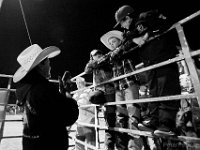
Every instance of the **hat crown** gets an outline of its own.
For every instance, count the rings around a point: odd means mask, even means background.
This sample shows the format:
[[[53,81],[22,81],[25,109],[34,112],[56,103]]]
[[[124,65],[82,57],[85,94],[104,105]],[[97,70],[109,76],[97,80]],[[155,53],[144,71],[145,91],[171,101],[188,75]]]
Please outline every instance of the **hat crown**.
[[[28,71],[31,67],[38,55],[43,51],[41,47],[39,45],[35,44],[32,45],[27,48],[21,53],[19,55],[17,58],[18,63],[24,68],[24,70]]]
[[[100,40],[108,49],[113,50],[114,48],[110,45],[109,40],[109,39],[114,37],[115,38],[119,39],[121,42],[123,39],[122,32],[117,30],[114,30],[110,31],[103,35],[100,39]]]
[[[134,10],[131,6],[127,5],[123,5],[125,6],[121,6],[116,12],[115,15],[115,19],[117,23],[121,21],[122,21],[123,18],[130,14],[134,12]]]

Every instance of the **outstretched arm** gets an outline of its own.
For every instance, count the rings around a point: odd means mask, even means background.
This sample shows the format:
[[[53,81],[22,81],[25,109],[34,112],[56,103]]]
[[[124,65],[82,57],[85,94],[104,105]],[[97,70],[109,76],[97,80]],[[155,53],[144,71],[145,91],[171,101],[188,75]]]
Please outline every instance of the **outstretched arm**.
[[[88,74],[92,73],[94,69],[98,66],[97,61],[91,60],[86,64],[84,71],[87,75]]]

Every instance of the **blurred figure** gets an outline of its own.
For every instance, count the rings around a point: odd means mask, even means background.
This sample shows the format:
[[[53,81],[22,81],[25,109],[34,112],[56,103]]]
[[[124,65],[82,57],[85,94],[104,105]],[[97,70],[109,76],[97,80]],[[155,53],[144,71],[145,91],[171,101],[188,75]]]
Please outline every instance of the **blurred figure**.
[[[83,106],[86,105],[91,104],[89,101],[89,97],[91,90],[91,89],[80,90],[81,89],[85,88],[86,86],[86,82],[84,78],[80,77],[79,77],[77,78],[76,79],[76,83],[78,91],[73,95],[73,98],[78,101],[77,102],[79,106]],[[93,127],[88,127],[83,125],[77,124],[77,128],[76,137],[78,140],[84,141],[88,144],[95,146],[96,138],[95,132],[95,128]],[[93,106],[89,107],[79,107],[79,114],[78,121],[83,123],[94,124],[95,122],[95,107]],[[77,142],[76,141],[75,146],[76,150],[84,150],[85,148],[85,146]]]

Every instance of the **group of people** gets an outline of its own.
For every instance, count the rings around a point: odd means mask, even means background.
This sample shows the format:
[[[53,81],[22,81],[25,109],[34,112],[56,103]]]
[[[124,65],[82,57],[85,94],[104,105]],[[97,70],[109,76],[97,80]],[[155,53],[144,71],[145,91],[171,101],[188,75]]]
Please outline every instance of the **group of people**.
[[[16,93],[19,105],[25,108],[23,120],[24,120],[23,141],[23,150],[30,150],[57,149],[62,150],[67,149],[68,133],[65,127],[73,125],[77,120],[81,122],[94,123],[94,108],[89,107],[77,108],[80,106],[90,104],[96,100],[103,93],[103,102],[99,101],[95,103],[103,104],[107,102],[115,102],[126,101],[126,104],[109,105],[105,105],[105,111],[104,115],[107,126],[112,127],[126,128],[136,130],[152,131],[155,135],[175,135],[176,131],[175,126],[175,118],[180,106],[180,100],[163,101],[147,103],[145,110],[148,109],[148,113],[141,115],[144,105],[137,103],[132,103],[132,100],[139,99],[139,88],[143,85],[148,88],[149,93],[148,97],[158,97],[182,94],[179,79],[179,69],[177,63],[173,63],[147,71],[142,74],[136,74],[101,85],[101,83],[109,80],[132,72],[136,70],[138,64],[142,63],[144,67],[156,64],[174,57],[179,53],[178,46],[179,45],[177,36],[173,30],[169,32],[165,32],[171,25],[167,17],[157,10],[152,10],[144,12],[137,12],[129,5],[122,5],[115,13],[116,24],[114,28],[101,36],[100,40],[110,51],[106,54],[102,51],[98,49],[93,49],[90,53],[90,59],[84,69],[86,74],[92,73],[95,92],[90,89],[78,92],[72,96],[68,87],[64,87],[63,80],[59,79],[60,87],[60,92],[54,84],[48,81],[51,76],[50,58],[57,56],[60,52],[59,48],[52,46],[42,49],[39,45],[35,44],[31,45],[20,54],[17,59],[20,65],[20,67],[13,76],[13,80],[17,85]],[[105,132],[105,150],[112,150],[116,149],[121,150],[131,149],[140,150],[144,148],[145,142],[141,136],[113,131],[108,128]],[[81,125],[77,125],[77,133],[76,138],[82,141],[87,140],[87,143],[95,145],[96,137],[94,127],[85,127]],[[78,90],[84,88],[86,85],[85,79],[79,77],[76,80]],[[76,143],[76,149],[85,149],[82,145]]]
[[[157,97],[175,95],[181,94],[181,89],[179,81],[179,69],[177,63],[173,63],[147,71],[143,75],[142,79],[139,74],[128,76],[122,79],[115,80],[114,82],[108,83],[102,85],[101,83],[122,75],[125,75],[137,69],[136,67],[140,62],[145,67],[165,61],[175,57],[179,53],[178,46],[180,47],[180,43],[178,43],[178,38],[175,31],[166,32],[171,26],[170,22],[167,17],[157,10],[152,10],[140,13],[135,11],[130,5],[123,5],[116,11],[115,16],[116,24],[112,30],[104,34],[100,37],[100,41],[111,51],[106,54],[102,51],[98,49],[95,49],[90,52],[90,59],[85,68],[85,73],[93,73],[93,80],[96,91],[103,91],[106,101],[104,102],[114,102],[127,101],[139,99],[139,89],[142,84],[148,87],[150,97]],[[169,101],[163,101],[147,103],[148,104],[144,106],[148,108],[148,113],[144,116],[141,115],[143,105],[136,103],[128,103],[121,105],[105,105],[106,108],[104,116],[108,127],[118,127],[139,130],[151,131],[157,135],[175,135],[175,118],[180,106],[180,100],[171,100]],[[122,150],[129,149],[142,149],[145,143],[142,137],[125,133],[115,132],[112,130],[105,130],[105,149],[112,150],[115,148]],[[116,28],[120,28],[117,31]]]

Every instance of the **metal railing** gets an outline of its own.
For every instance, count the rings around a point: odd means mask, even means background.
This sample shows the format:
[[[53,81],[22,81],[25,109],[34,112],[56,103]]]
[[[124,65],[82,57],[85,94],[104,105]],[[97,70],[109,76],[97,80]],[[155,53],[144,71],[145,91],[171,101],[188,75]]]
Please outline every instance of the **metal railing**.
[[[115,102],[111,102],[104,104],[104,106],[109,105],[129,104],[130,103],[144,103],[153,102],[166,101],[196,98],[198,102],[198,103],[200,107],[200,83],[196,68],[196,67],[193,61],[193,57],[199,55],[200,53],[200,49],[191,51],[191,50],[188,44],[183,28],[182,24],[186,23],[191,20],[200,15],[200,11],[197,11],[197,12],[180,21],[176,23],[168,30],[164,33],[170,32],[173,28],[177,31],[179,40],[180,41],[182,54],[169,60],[165,61],[140,69],[137,70],[130,73],[126,74],[120,76],[101,83],[96,85],[92,85],[82,89],[78,90],[72,92],[72,94],[88,88],[95,88],[96,86],[100,86],[109,83],[125,78],[144,72],[150,70],[166,65],[180,61],[184,61],[186,63],[189,74],[191,77],[194,88],[194,93],[189,94],[185,95],[180,95],[166,96],[150,98],[143,98],[125,101]],[[151,137],[155,137],[155,135],[151,133],[153,132],[143,131],[133,130],[121,128],[112,128],[105,126],[101,126],[97,125],[96,127],[100,129],[107,129],[119,132],[131,133],[137,135]],[[200,143],[200,138],[183,136],[178,136],[176,137],[169,137],[167,138],[172,138],[174,140],[186,141]],[[83,123],[79,123],[86,126],[91,126],[91,125]],[[81,76],[85,75],[86,74],[82,73],[76,77]],[[138,47],[134,48],[132,49],[134,50]],[[96,146],[97,150],[99,147]],[[74,79],[76,78],[75,76]]]

